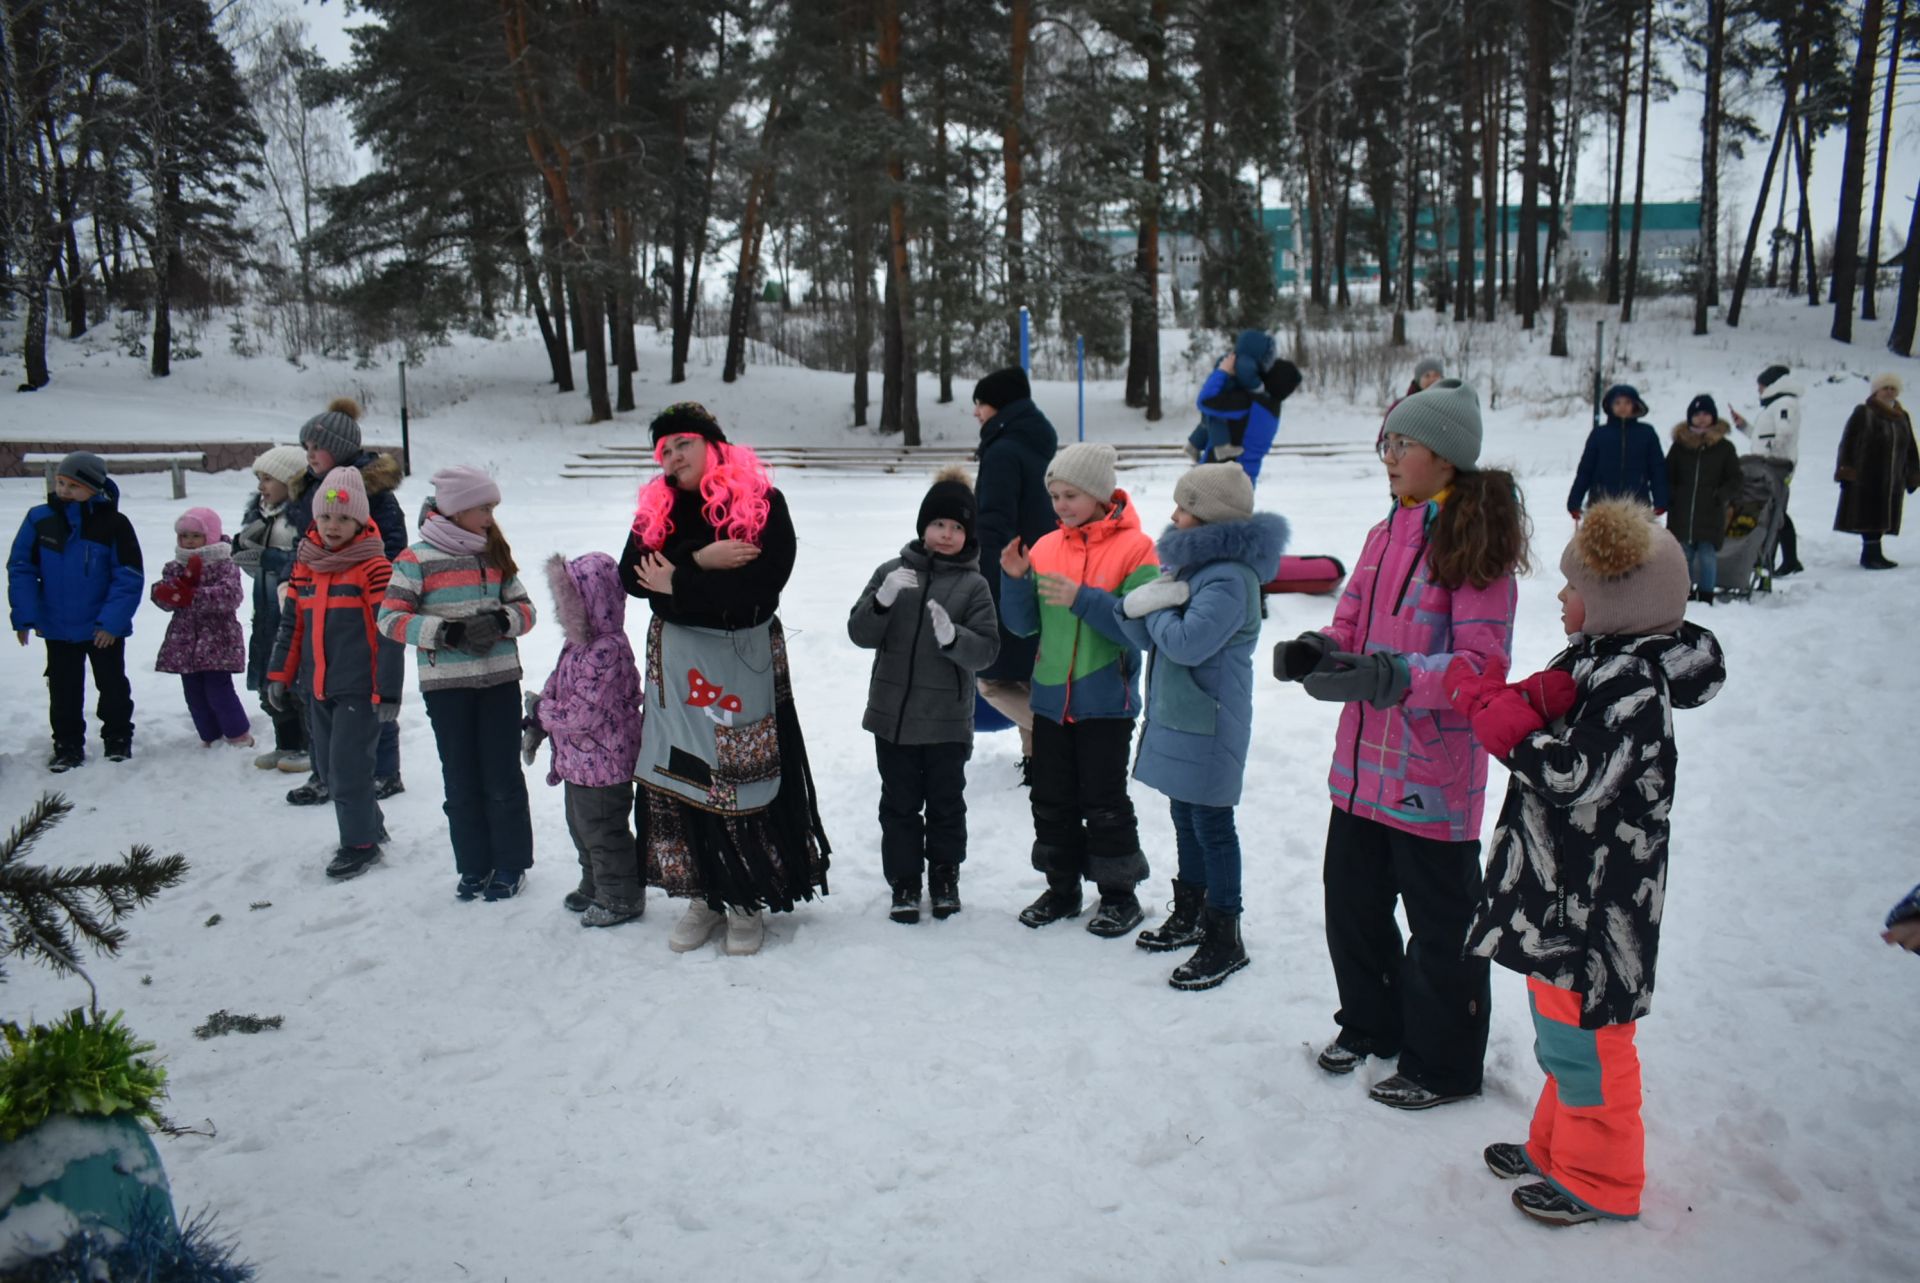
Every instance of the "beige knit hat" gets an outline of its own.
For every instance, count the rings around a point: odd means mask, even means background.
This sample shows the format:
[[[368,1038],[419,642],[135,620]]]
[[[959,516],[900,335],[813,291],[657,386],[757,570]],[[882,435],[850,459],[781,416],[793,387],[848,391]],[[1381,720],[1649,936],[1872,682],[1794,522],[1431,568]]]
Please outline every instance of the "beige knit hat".
[[[1683,622],[1691,585],[1685,553],[1673,535],[1657,519],[1651,507],[1635,499],[1615,498],[1595,503],[1585,511],[1560,561],[1560,569],[1585,602],[1584,634],[1591,636],[1615,634],[1640,635],[1674,632]]]
[[[1104,503],[1109,501],[1116,487],[1115,472],[1117,453],[1113,446],[1105,443],[1078,442],[1060,448],[1049,465],[1044,478],[1047,483],[1059,481],[1072,486]]]
[[[1250,477],[1236,461],[1198,465],[1181,476],[1174,486],[1174,498],[1177,505],[1205,524],[1248,520],[1254,512],[1254,489]]]
[[[1878,394],[1882,389],[1891,387],[1897,398],[1903,391],[1903,382],[1897,374],[1890,372],[1882,372],[1873,376],[1870,382],[1870,395]]]

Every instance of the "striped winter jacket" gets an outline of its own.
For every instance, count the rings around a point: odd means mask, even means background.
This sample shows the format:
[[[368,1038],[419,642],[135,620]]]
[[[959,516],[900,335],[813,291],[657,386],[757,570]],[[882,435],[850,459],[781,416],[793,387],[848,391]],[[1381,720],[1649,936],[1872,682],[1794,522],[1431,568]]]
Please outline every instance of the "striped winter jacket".
[[[1343,705],[1329,783],[1335,807],[1421,837],[1445,841],[1477,840],[1481,831],[1488,755],[1473,736],[1467,720],[1452,709],[1443,688],[1443,674],[1455,655],[1465,656],[1478,672],[1497,659],[1504,666],[1510,652],[1517,585],[1510,575],[1477,590],[1468,583],[1451,590],[1431,580],[1427,558],[1429,526],[1438,512],[1438,501],[1412,506],[1400,505],[1371,531],[1327,632],[1339,650],[1360,653],[1394,651],[1406,657],[1412,682],[1402,702],[1384,711],[1359,701]]]
[[[376,704],[399,703],[404,671],[402,647],[381,637],[375,623],[378,604],[387,590],[392,564],[379,555],[334,573],[316,571],[309,562],[295,562],[268,679],[299,686],[318,701],[372,693]],[[378,529],[368,524],[357,539],[379,541]],[[309,530],[305,539],[320,544],[317,530]]]
[[[517,577],[505,577],[480,556],[452,554],[422,540],[405,549],[393,563],[393,575],[379,609],[378,628],[390,640],[417,647],[417,672],[422,693],[442,689],[490,687],[519,681],[523,674],[514,638],[531,630],[537,617],[529,596]],[[484,655],[442,645],[441,632],[449,621],[470,619],[490,609],[504,609],[508,620],[507,635]]]
[[[1143,531],[1127,492],[1116,489],[1109,514],[1076,527],[1062,527],[1038,540],[1030,550],[1031,572],[1017,579],[1002,575],[1001,621],[1014,636],[1039,636],[1040,642],[1032,677],[1031,706],[1034,712],[1062,724],[1092,718],[1134,718],[1140,711],[1140,652],[1113,624],[1115,598],[1159,576],[1155,543]],[[1042,575],[1064,578],[1082,586],[1070,608],[1041,603],[1035,580]]]

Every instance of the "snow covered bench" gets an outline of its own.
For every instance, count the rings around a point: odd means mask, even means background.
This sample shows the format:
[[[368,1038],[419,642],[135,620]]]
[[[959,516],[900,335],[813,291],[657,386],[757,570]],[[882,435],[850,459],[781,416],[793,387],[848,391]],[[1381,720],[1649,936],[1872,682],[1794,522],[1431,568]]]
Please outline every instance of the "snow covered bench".
[[[110,474],[167,472],[171,474],[173,500],[186,498],[185,472],[189,469],[202,472],[209,471],[206,453],[115,452],[103,449],[95,449],[108,464]],[[21,461],[29,467],[42,467],[47,484],[51,484],[58,464],[67,456],[63,453],[48,453],[26,452]]]

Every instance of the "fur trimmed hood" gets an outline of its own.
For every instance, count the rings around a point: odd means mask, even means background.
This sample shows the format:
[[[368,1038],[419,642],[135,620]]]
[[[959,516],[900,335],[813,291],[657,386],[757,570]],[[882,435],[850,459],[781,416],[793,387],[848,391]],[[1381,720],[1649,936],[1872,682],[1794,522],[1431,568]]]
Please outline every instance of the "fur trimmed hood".
[[[1271,513],[1256,513],[1248,520],[1206,524],[1186,529],[1169,526],[1159,538],[1156,549],[1164,571],[1171,574],[1190,571],[1211,562],[1230,560],[1246,563],[1264,583],[1277,576],[1281,556],[1289,542],[1290,528],[1284,517]]]
[[[1717,418],[1702,434],[1696,435],[1689,431],[1691,424],[1684,422],[1675,425],[1671,432],[1671,439],[1676,446],[1683,446],[1690,449],[1705,449],[1726,439],[1732,429],[1725,420]]]
[[[626,597],[620,582],[617,562],[606,553],[592,552],[569,561],[561,554],[554,554],[546,564],[547,580],[555,602],[555,613],[568,642],[585,647],[602,637],[623,632]]]

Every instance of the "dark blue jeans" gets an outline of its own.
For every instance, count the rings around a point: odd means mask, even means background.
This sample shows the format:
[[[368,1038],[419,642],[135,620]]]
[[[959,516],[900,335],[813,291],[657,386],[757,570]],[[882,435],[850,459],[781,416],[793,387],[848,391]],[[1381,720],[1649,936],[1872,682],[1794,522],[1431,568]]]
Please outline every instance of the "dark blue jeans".
[[[1207,908],[1238,916],[1241,911],[1241,852],[1232,808],[1197,805],[1174,799],[1169,803],[1176,836],[1179,878],[1188,884],[1205,886]]]

